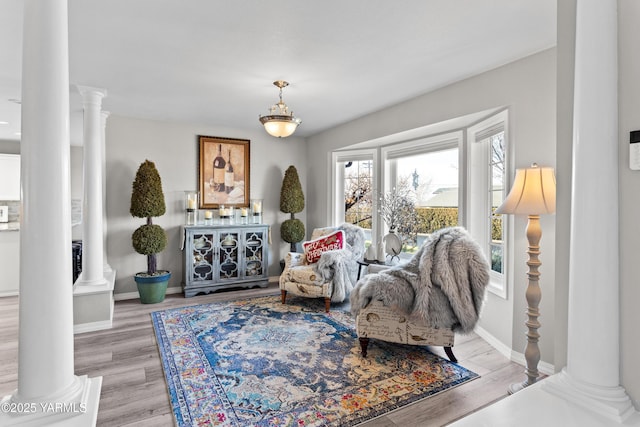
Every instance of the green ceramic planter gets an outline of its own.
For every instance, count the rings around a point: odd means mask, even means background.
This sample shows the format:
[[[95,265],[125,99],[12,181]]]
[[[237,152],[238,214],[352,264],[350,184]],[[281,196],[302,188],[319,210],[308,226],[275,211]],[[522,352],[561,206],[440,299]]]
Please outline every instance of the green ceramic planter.
[[[136,274],[133,279],[135,279],[140,297],[141,303],[146,304],[155,304],[164,301],[168,282],[172,274],[168,271],[164,271],[163,273],[155,276],[140,275]]]

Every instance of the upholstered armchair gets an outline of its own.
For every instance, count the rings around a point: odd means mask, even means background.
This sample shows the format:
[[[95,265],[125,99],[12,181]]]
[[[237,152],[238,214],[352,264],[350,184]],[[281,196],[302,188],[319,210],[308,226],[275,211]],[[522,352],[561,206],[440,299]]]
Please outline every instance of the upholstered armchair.
[[[285,257],[285,266],[279,280],[282,303],[286,305],[286,298],[288,293],[298,296],[313,298],[324,298],[326,312],[330,311],[330,302],[341,302],[345,300],[355,285],[359,266],[356,261],[363,259],[365,238],[363,229],[353,224],[345,223],[337,227],[314,228],[310,241],[303,243],[304,253],[289,252]]]
[[[443,346],[450,361],[457,362],[452,350],[455,333],[471,333],[480,317],[486,287],[489,282],[489,265],[481,249],[463,227],[453,227],[439,230],[431,234],[420,249],[408,262],[373,274],[369,274],[360,279],[350,295],[351,312],[356,316],[356,333],[360,341],[363,357],[366,357],[370,338],[402,344]]]

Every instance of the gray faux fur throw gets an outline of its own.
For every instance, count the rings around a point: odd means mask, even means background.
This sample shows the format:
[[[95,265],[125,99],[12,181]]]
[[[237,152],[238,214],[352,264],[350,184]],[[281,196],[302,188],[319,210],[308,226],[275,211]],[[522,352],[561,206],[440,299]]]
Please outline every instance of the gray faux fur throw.
[[[373,300],[381,300],[385,306],[390,306],[410,316],[416,316],[431,327],[448,328],[464,333],[471,332],[478,320],[484,297],[485,289],[489,282],[489,265],[479,246],[463,227],[452,227],[439,230],[431,234],[420,249],[407,263],[377,273],[367,275],[359,281],[350,296],[351,312],[355,315]]]
[[[353,224],[345,223],[336,228],[339,230],[343,230],[345,235],[345,249],[333,250],[324,252],[314,267],[317,273],[322,276],[324,280],[333,282],[333,292],[331,298],[331,302],[340,302],[344,301],[352,290],[357,280],[358,265],[356,261],[362,259],[364,254],[365,235],[363,229]]]

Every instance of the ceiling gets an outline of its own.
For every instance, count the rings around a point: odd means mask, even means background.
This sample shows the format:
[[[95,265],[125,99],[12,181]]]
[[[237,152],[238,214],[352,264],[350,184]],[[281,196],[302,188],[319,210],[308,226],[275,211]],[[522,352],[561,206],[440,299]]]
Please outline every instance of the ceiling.
[[[107,89],[102,108],[113,115],[249,129],[259,128],[258,116],[278,100],[278,90],[271,82],[281,79],[291,82],[284,92],[284,100],[303,121],[295,135],[304,137],[556,45],[556,0],[327,0],[323,1],[277,0],[68,0],[72,140],[81,139],[81,99],[73,85],[77,84]],[[19,140],[20,116],[23,0],[1,0],[0,5],[0,123],[0,140]]]

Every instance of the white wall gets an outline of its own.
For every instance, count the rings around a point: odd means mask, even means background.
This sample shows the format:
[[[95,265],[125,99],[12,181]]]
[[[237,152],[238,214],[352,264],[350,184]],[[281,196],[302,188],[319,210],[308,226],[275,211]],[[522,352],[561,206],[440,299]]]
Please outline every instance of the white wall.
[[[82,201],[84,196],[83,191],[84,186],[83,177],[83,153],[84,151],[82,146],[71,146],[70,151],[70,196],[72,200],[77,200]],[[82,224],[72,225],[72,240],[81,240],[82,236],[83,228]]]
[[[621,307],[620,311],[621,325],[621,371],[622,385],[633,400],[636,409],[640,410],[640,376],[638,372],[638,361],[640,361],[640,344],[638,328],[640,324],[640,311],[638,307],[640,300],[640,264],[638,260],[640,253],[640,199],[639,195],[640,183],[640,171],[634,171],[629,168],[629,131],[640,129],[640,59],[637,54],[640,40],[637,24],[640,19],[640,3],[636,0],[619,0],[619,133],[619,149],[620,233],[620,293]]]
[[[329,219],[327,214],[329,157],[331,150],[474,113],[504,106],[509,107],[509,123],[515,168],[527,167],[533,162],[555,168],[556,132],[556,49],[550,49],[540,53],[399,104],[379,112],[368,115],[312,137],[308,139],[308,175],[307,179],[308,227],[324,226]],[[509,295],[507,301],[489,293],[480,325],[502,343],[518,352],[524,352],[526,341],[524,324],[526,305],[525,301],[527,245],[525,233],[526,218],[517,217],[514,222],[514,279],[509,286]],[[540,320],[542,324],[540,345],[543,361],[553,364],[554,350],[554,303],[555,249],[554,216],[542,217],[543,237],[541,243],[541,279],[542,295]]]
[[[20,152],[20,143],[19,141],[11,140],[0,140],[0,153],[7,154],[19,154]]]
[[[109,264],[117,271],[115,293],[137,292],[133,277],[135,273],[146,269],[146,257],[135,252],[131,245],[131,234],[143,221],[129,214],[132,183],[139,165],[147,159],[154,162],[161,176],[167,209],[166,214],[154,219],[154,223],[164,226],[169,238],[168,246],[158,257],[158,267],[172,271],[169,287],[181,288],[182,279],[182,252],[180,248],[180,226],[184,224],[183,198],[185,190],[198,191],[198,135],[203,135],[246,139],[250,139],[250,197],[264,198],[264,222],[271,225],[272,244],[269,273],[273,277],[280,274],[279,262],[290,245],[280,240],[280,225],[288,216],[279,211],[280,190],[284,172],[289,165],[296,165],[303,189],[306,183],[306,148],[303,140],[294,136],[284,139],[273,138],[257,126],[255,130],[242,130],[193,124],[165,122],[110,116],[107,121],[106,134],[106,178],[107,233],[107,253]],[[306,223],[306,216],[304,211],[296,216]]]

